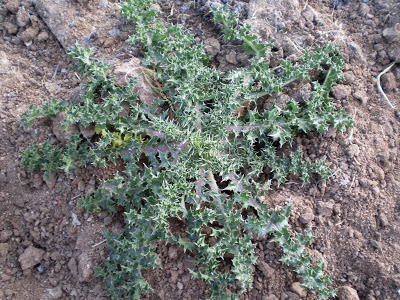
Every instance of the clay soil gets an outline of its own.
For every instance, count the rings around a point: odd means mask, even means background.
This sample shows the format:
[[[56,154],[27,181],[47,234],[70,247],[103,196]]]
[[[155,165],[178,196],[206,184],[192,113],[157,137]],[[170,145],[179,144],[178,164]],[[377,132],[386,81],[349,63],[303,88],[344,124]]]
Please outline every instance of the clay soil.
[[[325,159],[334,172],[328,181],[315,180],[303,187],[297,177],[267,192],[264,200],[273,204],[283,204],[290,198],[294,205],[290,222],[297,231],[312,229],[316,238],[309,249],[314,255],[325,259],[328,273],[333,277],[332,286],[338,289],[338,299],[400,299],[400,214],[399,173],[400,79],[400,26],[400,6],[397,0],[344,1],[318,0],[285,1],[281,0],[231,1],[244,19],[249,19],[257,32],[265,39],[275,37],[277,41],[271,62],[286,57],[296,57],[301,50],[328,41],[338,44],[345,58],[344,77],[331,94],[334,100],[354,117],[354,129],[342,134],[332,130],[323,135],[310,133],[295,142],[311,160]],[[43,12],[43,1],[0,0],[0,299],[105,299],[105,283],[95,276],[94,269],[106,260],[108,255],[102,232],[118,232],[122,230],[121,216],[107,214],[91,215],[78,208],[79,197],[93,192],[100,179],[110,176],[111,170],[84,169],[68,177],[60,172],[47,181],[41,173],[29,174],[21,164],[21,152],[31,144],[51,140],[58,143],[57,124],[48,119],[40,119],[33,129],[22,127],[18,121],[31,104],[41,105],[52,98],[71,100],[79,96],[79,77],[73,70],[73,62],[67,58],[65,49],[75,37],[83,38],[99,52],[117,61],[141,54],[125,42],[133,27],[118,15],[118,3],[99,1],[65,1],[59,20],[67,22],[52,23]],[[152,293],[142,295],[143,299],[206,299],[209,294],[205,282],[192,279],[188,269],[194,266],[192,256],[169,244],[159,243],[157,250],[161,259],[162,269],[147,271],[145,275],[154,289]],[[280,249],[268,239],[257,240],[258,263],[254,266],[254,287],[239,299],[317,299],[314,294],[298,287],[300,280],[289,267],[280,264]],[[243,56],[236,46],[223,44],[217,29],[209,23],[205,1],[165,1],[159,1],[165,20],[183,23],[199,40],[216,46],[214,65],[219,68],[234,68],[242,64]],[[382,87],[394,108],[390,107],[376,88],[376,76],[396,60],[392,68],[382,78]],[[93,30],[92,24],[100,21],[104,28]],[[92,16],[80,24],[79,17],[86,14]],[[300,97],[289,90],[283,92],[292,97]],[[62,38],[67,26],[70,32]],[[74,10],[74,19],[67,13]]]

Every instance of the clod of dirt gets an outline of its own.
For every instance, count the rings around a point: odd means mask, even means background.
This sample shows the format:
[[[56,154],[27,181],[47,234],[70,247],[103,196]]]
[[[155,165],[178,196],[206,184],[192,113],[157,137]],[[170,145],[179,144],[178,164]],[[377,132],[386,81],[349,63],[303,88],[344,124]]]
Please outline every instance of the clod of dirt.
[[[360,150],[359,146],[355,144],[350,144],[348,148],[346,152],[347,152],[347,154],[351,157],[355,157],[359,155],[360,154]]]
[[[389,222],[386,215],[385,215],[381,213],[379,215],[379,220],[380,226],[385,227],[389,226]]]
[[[37,41],[39,42],[43,42],[46,41],[49,37],[48,33],[46,31],[42,31],[42,33],[41,31],[37,37]]]
[[[274,295],[270,295],[266,296],[262,299],[265,300],[279,300],[279,298],[278,298]]]
[[[3,243],[7,242],[12,235],[12,231],[10,230],[2,230],[0,233],[0,242]]]
[[[72,257],[69,261],[67,265],[70,271],[73,276],[73,277],[77,278],[78,276],[78,270],[77,263],[74,257]]]
[[[382,33],[383,37],[385,37],[389,42],[393,43],[400,42],[400,25],[399,23],[392,27],[385,28]]]
[[[300,300],[300,297],[296,294],[290,291],[284,291],[286,292],[282,292],[281,297],[281,299]]]
[[[319,201],[317,210],[319,215],[321,216],[330,217],[332,215],[333,209],[333,203],[326,202],[320,201]]]
[[[382,84],[386,92],[392,92],[397,86],[396,78],[392,72],[388,72],[382,76]]]
[[[307,291],[302,287],[300,282],[295,282],[290,286],[290,290],[296,294],[300,297],[303,298],[307,296]]]
[[[27,12],[24,7],[20,7],[18,10],[16,19],[17,25],[21,27],[25,27],[28,23],[30,20],[29,14]]]
[[[43,180],[46,184],[50,190],[54,188],[56,183],[57,177],[56,179],[56,174],[54,173],[50,173],[49,178],[47,178],[44,174],[43,176]]]
[[[234,65],[238,64],[238,62],[236,58],[236,52],[233,51],[229,52],[226,56],[226,58],[225,56],[227,62]]]
[[[18,261],[20,262],[22,270],[26,270],[34,266],[39,263],[42,259],[45,253],[45,251],[41,249],[36,248],[32,246],[29,246],[23,253],[23,254],[19,256]]]
[[[174,247],[170,247],[168,251],[168,255],[171,260],[176,260],[178,257],[178,252],[176,248]]]
[[[315,216],[311,208],[307,208],[305,212],[300,215],[299,220],[301,223],[305,225],[310,223],[310,222],[314,220]]]
[[[370,11],[370,7],[365,3],[361,3],[359,7],[358,13],[359,11],[360,16],[365,17]]]
[[[89,257],[87,253],[82,253],[78,258],[78,265],[79,281],[82,282],[88,282],[91,277],[93,273],[93,263]]]
[[[0,243],[0,263],[6,264],[4,263],[6,263],[7,256],[9,249],[9,245],[6,243]]]
[[[219,41],[217,39],[213,38],[209,38],[205,40],[204,43],[206,46],[206,51],[210,56],[214,56],[218,54],[219,53],[221,49],[221,45]]]
[[[331,7],[337,10],[341,8],[344,5],[348,3],[348,0],[332,0]]]
[[[62,297],[63,296],[63,292],[61,288],[62,287],[55,287],[57,288],[49,289],[48,288],[48,292],[50,296],[54,299],[58,299]]]
[[[334,96],[337,100],[341,100],[346,99],[349,95],[350,97],[351,91],[351,87],[349,86],[341,85],[337,85],[333,87],[333,91],[332,92]]]
[[[366,93],[363,91],[357,91],[353,93],[353,97],[360,102],[362,106],[365,106],[366,105],[368,101],[368,97]]]
[[[265,261],[261,261],[257,263],[257,266],[262,272],[265,277],[266,278],[271,279],[275,272],[275,269],[271,267]]]
[[[21,35],[21,39],[25,42],[25,44],[31,43],[38,34],[39,32],[38,28],[30,27],[23,31]]]
[[[5,22],[3,25],[9,35],[15,35],[18,31],[18,27],[14,24],[9,22]]]
[[[343,287],[339,287],[337,292],[337,296],[339,300],[359,300],[359,298],[356,290],[349,286],[341,286]]]
[[[20,1],[18,0],[10,0],[12,1],[8,1],[5,6],[6,6],[7,10],[14,14],[17,13],[18,9],[20,5]]]

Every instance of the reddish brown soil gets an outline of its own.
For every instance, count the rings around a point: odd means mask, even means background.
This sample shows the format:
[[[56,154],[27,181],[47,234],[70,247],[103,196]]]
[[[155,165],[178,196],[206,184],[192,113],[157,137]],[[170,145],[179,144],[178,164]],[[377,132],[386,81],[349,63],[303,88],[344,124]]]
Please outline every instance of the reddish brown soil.
[[[400,32],[383,36],[384,29],[393,27],[400,22],[400,4],[394,0],[348,1],[336,10],[331,8],[332,1],[303,0],[289,1],[273,1],[282,6],[282,12],[274,24],[264,25],[274,11],[265,10],[254,22],[263,26],[265,38],[284,33],[297,47],[282,39],[274,54],[275,59],[296,54],[296,48],[309,47],[320,41],[330,40],[340,45],[345,58],[344,79],[334,90],[333,96],[354,118],[354,131],[341,134],[333,131],[323,135],[311,134],[296,142],[310,159],[325,159],[334,171],[329,181],[314,181],[303,188],[296,178],[266,193],[265,199],[274,204],[282,204],[291,199],[294,204],[291,224],[300,232],[310,228],[314,231],[315,239],[310,250],[315,256],[324,258],[334,286],[342,292],[348,287],[362,299],[400,299],[400,254],[399,135],[400,115],[397,109],[400,105],[400,66],[397,62],[382,79],[382,87],[396,109],[390,109],[376,88],[376,76],[399,56]],[[37,13],[30,1],[0,0],[0,283],[0,299],[105,299],[105,284],[94,275],[94,268],[108,258],[102,231],[119,232],[123,226],[118,215],[92,215],[80,210],[77,205],[80,196],[93,191],[99,179],[111,174],[89,168],[69,178],[60,172],[51,181],[45,181],[42,174],[29,175],[21,165],[21,152],[31,144],[55,138],[51,121],[42,118],[35,129],[24,128],[19,124],[20,116],[31,104],[41,105],[51,98],[68,99],[75,96],[79,81],[63,48]],[[194,265],[191,256],[176,247],[160,243],[157,252],[161,255],[162,269],[147,271],[145,275],[154,289],[153,293],[143,295],[143,299],[204,299],[210,294],[205,283],[191,279],[188,269]],[[239,299],[316,299],[314,294],[297,289],[294,283],[301,281],[292,270],[279,262],[280,250],[266,238],[257,243],[258,264],[254,267],[254,286]],[[193,29],[200,41],[215,36],[215,32],[198,9],[192,8],[184,13],[180,10],[185,1],[160,1],[165,17],[178,21],[186,17],[186,26]],[[236,60],[232,59],[232,48],[223,45],[217,54],[215,64],[225,68],[241,65],[239,53]],[[30,246],[43,250],[40,258],[32,267],[22,270],[21,256]],[[95,46],[109,53],[127,37],[123,34],[112,41],[106,36],[99,36]],[[77,10],[93,12],[93,18],[102,3],[81,1],[69,3]],[[124,55],[134,54],[134,50],[125,45]],[[358,299],[353,294],[347,298],[341,294],[338,299]],[[23,8],[28,15],[29,21],[24,20]],[[302,46],[298,42],[299,36],[304,36]],[[205,23],[201,29],[197,26],[200,22]],[[175,14],[170,14],[173,6]]]

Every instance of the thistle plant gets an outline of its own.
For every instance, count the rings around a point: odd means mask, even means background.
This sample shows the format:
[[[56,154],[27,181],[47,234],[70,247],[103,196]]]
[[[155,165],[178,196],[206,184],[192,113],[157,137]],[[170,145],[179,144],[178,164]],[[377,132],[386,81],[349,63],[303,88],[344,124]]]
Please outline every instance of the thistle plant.
[[[159,96],[152,104],[141,103],[134,91],[137,78],[132,78],[127,86],[118,87],[108,73],[109,66],[99,59],[94,59],[92,52],[77,44],[68,54],[76,60],[76,68],[86,80],[82,102],[51,101],[42,108],[32,107],[32,111],[24,114],[22,124],[31,125],[36,117],[43,115],[54,116],[61,112],[65,115],[64,125],[66,130],[70,124],[95,125],[96,135],[89,140],[79,133],[73,133],[67,146],[52,145],[48,142],[40,146],[34,145],[23,153],[24,163],[30,171],[44,170],[48,174],[59,171],[76,172],[88,164],[104,168],[118,159],[124,161],[124,167],[116,173],[113,179],[103,181],[93,195],[87,195],[79,204],[93,213],[104,209],[112,213],[124,208],[125,231],[119,234],[106,234],[110,258],[99,273],[108,283],[107,294],[113,299],[140,299],[140,294],[152,290],[144,278],[141,270],[160,267],[155,242],[161,240],[178,245],[195,256],[197,268],[190,271],[193,277],[205,280],[209,285],[212,299],[234,299],[238,296],[226,289],[244,292],[252,286],[253,274],[250,266],[256,262],[254,237],[271,237],[283,250],[282,263],[289,265],[302,277],[304,287],[317,291],[320,299],[327,299],[336,293],[328,287],[332,279],[325,275],[323,260],[316,261],[305,251],[312,239],[312,232],[294,233],[288,222],[292,204],[289,200],[286,206],[273,208],[259,200],[274,180],[279,184],[284,183],[289,173],[298,175],[303,184],[308,183],[312,175],[327,179],[331,170],[321,161],[310,162],[299,150],[286,154],[281,151],[282,145],[291,145],[296,134],[313,131],[324,133],[331,125],[341,131],[353,125],[349,115],[337,108],[329,96],[332,86],[340,77],[343,61],[338,49],[330,44],[316,48],[314,52],[305,51],[297,64],[283,59],[279,67],[282,72],[278,74],[267,64],[273,42],[262,42],[252,33],[249,25],[241,23],[228,6],[213,8],[214,21],[222,26],[223,37],[226,42],[239,40],[249,57],[249,66],[228,72],[218,71],[208,65],[213,58],[206,54],[204,45],[195,43],[194,37],[179,25],[164,25],[157,17],[159,13],[153,0],[128,0],[122,3],[122,15],[136,23],[136,32],[128,41],[144,49],[143,74]],[[321,80],[314,82],[310,98],[301,103],[291,100],[281,107],[275,104],[268,110],[259,109],[257,103],[282,92],[283,88],[298,79],[310,80],[310,71],[319,71]],[[179,220],[186,224],[182,233],[172,233],[170,227],[172,220]],[[260,176],[268,167],[271,172],[271,180],[261,181]],[[129,104],[129,114],[121,114],[123,102]],[[221,262],[228,264],[230,270],[221,272]]]

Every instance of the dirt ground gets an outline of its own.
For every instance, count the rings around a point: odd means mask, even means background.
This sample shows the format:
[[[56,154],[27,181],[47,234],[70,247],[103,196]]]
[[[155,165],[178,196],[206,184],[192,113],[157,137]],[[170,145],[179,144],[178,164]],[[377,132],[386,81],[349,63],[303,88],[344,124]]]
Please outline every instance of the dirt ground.
[[[300,232],[311,228],[316,236],[310,250],[314,255],[325,259],[328,273],[333,276],[333,287],[338,288],[338,299],[400,299],[400,201],[399,186],[400,66],[400,3],[396,0],[272,0],[226,1],[231,3],[242,18],[250,21],[254,29],[264,39],[277,39],[271,60],[271,66],[281,58],[297,56],[301,50],[329,40],[338,44],[345,58],[344,79],[334,89],[332,96],[354,119],[354,129],[341,134],[333,130],[321,136],[311,133],[295,142],[310,159],[325,159],[334,172],[329,181],[315,181],[303,187],[295,177],[287,183],[266,193],[265,200],[274,204],[284,204],[289,198],[294,202],[291,224]],[[0,0],[0,299],[105,299],[105,284],[94,275],[94,269],[108,258],[102,233],[106,231],[119,232],[123,225],[119,215],[91,215],[78,208],[79,198],[87,193],[92,193],[99,181],[108,174],[90,167],[68,177],[59,172],[48,181],[40,174],[29,174],[21,164],[21,152],[32,143],[39,143],[49,139],[58,142],[57,124],[48,119],[41,119],[32,130],[18,124],[22,114],[32,104],[41,105],[51,98],[68,99],[79,97],[79,76],[72,70],[73,64],[65,55],[65,48],[78,39],[114,61],[121,61],[140,54],[135,48],[125,43],[133,27],[118,16],[118,3],[105,0],[58,1],[62,12],[53,19],[54,7],[46,11],[46,0]],[[162,269],[147,271],[145,275],[154,289],[152,293],[143,295],[143,299],[206,299],[209,292],[204,282],[192,279],[188,270],[193,264],[192,256],[173,246],[160,243],[157,249],[162,263]],[[268,238],[257,241],[258,262],[254,269],[254,287],[239,299],[316,299],[315,295],[299,287],[300,280],[292,270],[279,262],[280,250]],[[224,44],[216,28],[210,24],[207,1],[161,0],[159,4],[163,11],[162,17],[173,22],[180,22],[196,35],[197,40],[213,45],[214,65],[219,68],[235,68],[244,63],[243,53],[233,46]],[[377,89],[376,76],[393,62],[397,62],[382,78],[382,88],[395,108],[391,109]],[[302,97],[289,89],[283,92],[291,97]]]

